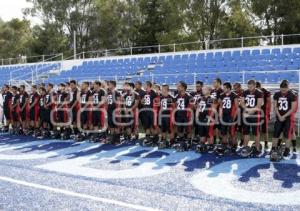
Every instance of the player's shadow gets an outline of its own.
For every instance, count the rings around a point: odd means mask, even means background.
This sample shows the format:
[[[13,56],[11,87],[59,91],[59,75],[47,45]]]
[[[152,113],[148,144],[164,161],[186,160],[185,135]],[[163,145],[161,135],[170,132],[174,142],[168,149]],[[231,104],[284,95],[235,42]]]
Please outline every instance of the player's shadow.
[[[208,169],[212,167],[220,164],[226,162],[236,160],[241,158],[237,155],[223,156],[216,155],[215,153],[203,153],[199,158],[192,160],[184,162],[183,164],[186,168],[185,167],[185,171],[191,172],[195,170],[204,169]],[[217,174],[224,173],[228,173],[231,171],[231,167],[227,168],[223,168],[221,172],[220,171],[216,172],[211,172],[210,176],[217,176]]]
[[[0,137],[0,146],[3,145],[8,145],[21,144],[23,143],[35,141],[36,139],[32,137],[28,136],[19,136],[7,134],[1,134]]]
[[[109,151],[125,147],[126,146],[128,146],[128,144],[121,144],[116,146],[108,144],[102,144],[97,147],[94,147],[90,149],[86,150],[82,150],[80,151],[67,154],[66,155],[71,157],[66,158],[68,159],[73,159],[78,157],[87,156],[95,154],[96,158],[97,156],[97,154],[105,151]]]
[[[58,141],[54,142],[41,144],[31,145],[17,148],[17,150],[21,150],[23,153],[27,153],[37,151],[46,151],[44,152],[55,151],[65,149],[72,147],[76,147],[81,145],[80,144],[72,142],[57,142]]]
[[[298,165],[294,159],[294,163],[283,163],[285,162],[279,163],[275,163],[261,164],[249,169],[249,170],[243,173],[239,179],[240,182],[249,182],[251,178],[258,178],[262,175],[258,172],[261,170],[266,170],[274,167],[273,179],[275,180],[282,181],[281,187],[284,188],[292,188],[295,183],[300,183],[300,175],[299,177],[300,170],[300,166],[298,166]]]

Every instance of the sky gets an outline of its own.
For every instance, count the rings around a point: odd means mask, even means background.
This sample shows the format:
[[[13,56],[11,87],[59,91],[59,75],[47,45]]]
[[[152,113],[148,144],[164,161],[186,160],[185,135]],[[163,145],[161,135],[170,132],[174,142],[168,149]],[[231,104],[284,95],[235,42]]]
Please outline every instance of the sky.
[[[22,8],[27,8],[33,6],[29,3],[25,1],[27,0],[0,0],[0,18],[5,21],[8,21],[14,18],[24,19],[23,18]],[[39,21],[38,19],[29,17],[28,19],[32,21],[34,25],[39,23]]]

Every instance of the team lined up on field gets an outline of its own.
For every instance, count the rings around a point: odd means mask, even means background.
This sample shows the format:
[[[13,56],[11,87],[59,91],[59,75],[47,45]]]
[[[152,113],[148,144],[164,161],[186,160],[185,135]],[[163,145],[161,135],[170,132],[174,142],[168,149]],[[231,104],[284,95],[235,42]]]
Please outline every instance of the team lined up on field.
[[[143,87],[141,82],[131,83],[125,83],[122,90],[116,90],[116,81],[95,81],[94,83],[84,82],[78,87],[77,82],[73,80],[68,83],[60,84],[58,90],[54,91],[53,84],[37,86],[32,86],[30,94],[26,93],[24,85],[19,87],[5,85],[2,90],[3,100],[3,110],[6,121],[5,132],[12,125],[12,133],[19,134],[33,135],[42,138],[50,137],[68,139],[73,136],[78,142],[86,139],[117,144],[124,140],[137,140],[145,146],[173,147],[180,151],[187,150],[193,148],[200,152],[215,151],[220,154],[229,153],[236,153],[238,144],[237,133],[240,133],[241,156],[260,155],[262,148],[260,144],[261,134],[264,134],[265,148],[268,149],[268,123],[270,118],[271,102],[271,96],[270,92],[261,87],[260,83],[253,80],[248,81],[248,89],[242,90],[241,85],[236,83],[232,86],[229,82],[225,82],[222,89],[221,80],[217,78],[214,82],[212,88],[198,81],[194,92],[188,93],[186,82],[180,81],[177,85],[177,89],[172,95],[168,85],[153,84],[147,80]],[[297,110],[297,94],[289,88],[289,82],[285,80],[280,84],[280,91],[275,93],[273,97],[273,106],[276,117],[273,138],[272,152],[280,154],[278,140],[282,135],[286,138],[286,146],[282,154],[288,156],[291,141],[294,137],[295,114]],[[140,122],[146,135],[141,142],[139,138]],[[248,146],[250,134],[254,135],[255,143],[252,147]],[[296,144],[294,139],[293,146],[295,151]]]

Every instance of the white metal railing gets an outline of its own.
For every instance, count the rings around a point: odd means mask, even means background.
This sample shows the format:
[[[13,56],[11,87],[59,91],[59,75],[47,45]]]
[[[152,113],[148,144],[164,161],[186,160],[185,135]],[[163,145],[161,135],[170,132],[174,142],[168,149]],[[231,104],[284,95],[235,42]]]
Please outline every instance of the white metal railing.
[[[134,46],[126,48],[107,49],[81,52],[75,55],[72,55],[64,60],[73,59],[80,59],[95,58],[111,56],[118,55],[132,55],[148,53],[162,53],[183,51],[216,49],[227,48],[232,48],[239,47],[239,48],[255,46],[281,45],[290,44],[294,44],[299,43],[298,40],[300,40],[300,34],[288,34],[286,35],[283,34],[279,35],[257,36],[253,36],[234,38],[228,38],[212,40],[207,39],[190,42],[178,43],[166,44],[162,44],[147,46]],[[62,52],[58,54],[46,55],[42,55],[14,58],[10,58],[0,59],[0,65],[8,65],[22,63],[27,63],[27,61],[31,59],[40,58],[38,62],[45,62],[50,57],[54,56],[63,55]],[[296,41],[291,40],[296,38]]]
[[[255,46],[281,45],[286,45],[285,39],[293,37],[300,39],[300,34],[290,34],[286,35],[282,34],[280,35],[257,36],[233,38],[229,38],[213,40],[206,39],[193,42],[177,43],[161,45],[161,44],[150,46],[132,47],[124,48],[108,49],[93,51],[88,51],[79,53],[68,58],[71,59],[79,59],[96,58],[112,56],[117,55],[132,55],[150,53],[162,53],[183,51],[202,50],[239,47],[239,48]],[[223,44],[227,42],[229,43],[228,47],[219,44]],[[287,42],[290,44],[300,43],[296,41],[297,42]]]
[[[22,80],[26,81],[31,81],[32,84],[34,84],[42,74],[48,74],[52,69],[48,70],[49,66],[56,64],[60,64],[59,66],[60,70],[62,65],[61,62],[63,59],[63,54],[59,54],[47,59],[48,60],[44,60],[44,63],[38,63],[33,66],[34,68],[34,70],[31,66],[26,66],[15,70],[10,72],[10,83],[12,83],[14,81]],[[61,61],[52,62],[53,58],[54,60],[56,58],[61,58]],[[31,69],[31,71],[27,71],[27,68],[30,67]],[[47,64],[45,67],[44,64]],[[39,65],[42,65],[40,68]]]

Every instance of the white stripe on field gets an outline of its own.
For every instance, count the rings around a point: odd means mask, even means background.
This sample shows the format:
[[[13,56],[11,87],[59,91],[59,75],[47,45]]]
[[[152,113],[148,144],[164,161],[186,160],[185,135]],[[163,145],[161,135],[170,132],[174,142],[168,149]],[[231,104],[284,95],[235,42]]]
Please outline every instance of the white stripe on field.
[[[25,186],[35,188],[53,192],[64,194],[70,196],[87,199],[100,202],[117,205],[120,206],[134,209],[139,210],[143,210],[147,211],[158,210],[153,208],[139,205],[132,204],[120,201],[110,199],[106,198],[98,197],[93,196],[79,193],[61,189],[51,187],[33,183],[31,183],[24,181],[13,179],[14,178],[4,177],[0,176],[0,180],[8,182]]]

